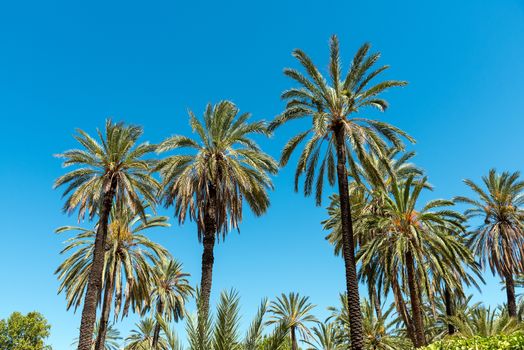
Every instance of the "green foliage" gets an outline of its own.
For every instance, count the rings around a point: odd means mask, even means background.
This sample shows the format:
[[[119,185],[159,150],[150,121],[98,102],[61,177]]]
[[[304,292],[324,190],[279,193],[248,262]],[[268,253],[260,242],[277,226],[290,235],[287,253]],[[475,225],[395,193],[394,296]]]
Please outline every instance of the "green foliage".
[[[519,334],[507,335],[501,335],[490,337],[475,337],[466,339],[456,338],[452,338],[434,343],[423,349],[426,350],[500,350],[519,350],[524,348],[524,334],[518,333]]]
[[[19,312],[13,312],[8,319],[4,319],[0,321],[0,349],[5,350],[51,350],[50,346],[45,345],[44,341],[50,334],[50,326],[45,318],[39,312],[31,312],[24,316],[24,315]]]
[[[231,229],[238,228],[242,219],[243,209],[242,202],[246,202],[256,216],[261,216],[269,206],[268,190],[273,189],[273,185],[269,175],[278,172],[278,166],[272,157],[262,151],[252,138],[256,135],[269,135],[264,121],[250,122],[250,113],[239,113],[239,109],[230,101],[222,101],[213,106],[208,105],[201,120],[190,111],[190,124],[196,137],[192,139],[184,136],[173,136],[162,142],[156,152],[178,151],[185,149],[184,154],[171,155],[158,162],[156,169],[160,172],[163,182],[163,198],[166,206],[173,205],[180,222],[184,222],[187,216],[197,222],[199,238],[204,228],[204,213],[211,203],[216,207],[216,231],[225,235]]]

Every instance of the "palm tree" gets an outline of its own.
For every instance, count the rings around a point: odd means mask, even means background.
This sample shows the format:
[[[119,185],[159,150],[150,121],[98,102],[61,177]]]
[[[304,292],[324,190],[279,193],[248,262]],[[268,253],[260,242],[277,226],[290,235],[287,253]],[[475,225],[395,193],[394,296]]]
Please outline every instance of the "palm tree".
[[[63,195],[67,197],[63,210],[70,213],[78,209],[79,220],[83,218],[87,212],[92,219],[97,213],[99,217],[93,253],[93,265],[88,280],[88,284],[82,313],[78,350],[91,350],[92,336],[96,319],[96,312],[98,297],[102,288],[102,280],[104,265],[104,248],[107,235],[110,212],[115,198],[127,204],[132,211],[141,215],[145,215],[142,198],[149,203],[155,203],[155,195],[158,191],[159,185],[150,175],[152,161],[142,158],[148,153],[154,150],[154,146],[144,143],[137,146],[137,142],[143,132],[142,128],[137,126],[127,126],[122,123],[115,123],[107,119],[104,134],[98,130],[100,143],[85,132],[79,129],[76,138],[83,148],[70,150],[56,156],[64,159],[63,167],[77,166],[76,169],[58,178],[54,183],[54,187],[67,186]]]
[[[421,210],[417,209],[418,199],[422,190],[428,187],[426,178],[415,182],[413,175],[401,184],[393,182],[390,194],[384,195],[382,212],[380,216],[370,215],[368,223],[372,227],[376,228],[379,234],[368,242],[362,247],[359,258],[364,269],[376,264],[376,257],[381,257],[378,267],[383,269],[392,286],[396,304],[400,315],[403,319],[415,347],[420,347],[426,345],[423,316],[422,291],[423,289],[431,300],[433,296],[431,280],[434,275],[446,275],[449,280],[453,280],[454,274],[448,274],[450,265],[458,264],[467,257],[467,250],[460,240],[449,232],[463,230],[461,223],[464,219],[460,214],[444,207],[455,205],[452,201],[440,200],[429,201]],[[411,315],[408,315],[407,309],[403,302],[400,288],[403,284],[407,287],[411,304]]]
[[[402,181],[412,176],[417,177],[422,175],[422,170],[409,161],[415,156],[414,152],[401,153],[398,149],[390,148],[382,159],[372,154],[365,155],[361,166],[357,165],[350,177],[357,179],[349,184],[349,197],[352,213],[354,238],[356,243],[361,246],[377,235],[376,230],[365,225],[367,215],[381,215],[382,205],[382,193],[390,191],[393,181]],[[342,229],[339,196],[335,194],[330,197],[330,204],[327,209],[328,213],[328,219],[322,222],[323,228],[330,233],[325,237],[334,247],[335,255],[340,255],[342,251]],[[381,291],[386,293],[383,278],[376,267],[379,263],[377,256],[375,265],[370,264],[368,269],[360,269],[358,275],[360,280],[366,284],[368,288],[369,299],[374,305],[377,317],[381,319]]]
[[[164,188],[164,201],[166,206],[175,205],[175,214],[183,224],[187,216],[197,222],[199,241],[203,242],[201,289],[201,312],[204,319],[208,313],[214,260],[214,247],[216,238],[222,233],[223,239],[230,229],[238,229],[242,218],[243,210],[242,206],[244,199],[256,216],[262,215],[269,206],[268,190],[274,188],[268,174],[275,174],[278,169],[276,162],[261,150],[251,138],[255,134],[268,135],[264,122],[248,122],[250,113],[238,114],[239,110],[232,102],[222,101],[214,106],[208,105],[203,116],[203,123],[190,111],[190,123],[198,138],[197,140],[182,136],[173,136],[161,143],[157,151],[162,152],[183,148],[189,148],[193,150],[192,154],[170,156],[159,162],[157,168],[162,175]]]
[[[120,202],[114,205],[111,211],[108,236],[106,242],[104,268],[102,277],[104,296],[102,302],[102,313],[100,318],[98,335],[95,345],[99,350],[105,341],[111,307],[113,300],[115,308],[114,313],[115,320],[122,312],[122,317],[127,316],[130,305],[139,312],[141,302],[147,299],[147,288],[152,265],[156,265],[159,260],[170,255],[166,249],[150,240],[143,234],[146,230],[156,227],[168,227],[167,217],[146,215],[147,221],[143,220],[141,216],[134,213]],[[66,247],[60,252],[64,254],[74,251],[57,269],[58,278],[61,282],[58,292],[65,291],[68,309],[72,306],[76,309],[81,303],[93,263],[92,258],[96,235],[95,231],[73,226],[66,226],[57,229],[57,233],[77,231],[77,235],[67,240]]]
[[[311,304],[308,297],[303,297],[296,293],[291,292],[289,295],[283,294],[271,303],[270,310],[272,316],[268,323],[269,324],[276,324],[282,322],[286,323],[290,331],[292,346],[292,350],[298,350],[297,335],[297,330],[303,338],[307,339],[311,333],[306,324],[309,322],[316,322],[316,318],[311,314],[311,310],[316,306]]]
[[[312,327],[313,341],[307,340],[303,341],[310,347],[312,347],[307,350],[341,350],[344,348],[343,344],[339,341],[339,337],[335,323],[327,322],[319,322],[317,325]]]
[[[185,316],[186,311],[186,302],[189,297],[193,295],[193,289],[190,285],[188,280],[189,274],[182,271],[182,264],[172,259],[162,259],[156,266],[153,271],[150,284],[150,306],[154,311],[156,322],[152,344],[152,348],[156,350],[159,345],[160,333],[162,324],[159,320],[164,320],[168,322],[174,321],[177,322]]]
[[[514,317],[510,317],[507,311],[503,308],[498,308],[494,309],[488,308],[479,304],[475,304],[467,309],[466,308],[465,313],[449,318],[456,328],[459,336],[467,338],[476,337],[474,336],[488,337],[503,334],[508,335],[517,332],[521,332],[523,328]]]
[[[157,322],[153,318],[149,317],[141,320],[136,325],[136,329],[131,330],[130,335],[126,339],[126,346],[123,348],[126,350],[148,350],[155,349],[152,345],[153,340],[154,332]],[[165,339],[162,336],[159,340],[159,349],[165,350],[167,346]]]
[[[397,319],[393,313],[394,305],[390,305],[385,311],[376,312],[375,307],[370,300],[363,299],[361,308],[363,312],[363,326],[365,343],[364,348],[368,350],[391,350],[410,349],[409,345],[403,337],[399,336],[399,331],[396,329]],[[328,320],[333,320],[334,325],[338,331],[337,343],[344,348],[349,348],[350,341],[346,331],[350,326],[350,322],[347,298],[344,294],[340,294],[340,307],[329,307],[328,310],[332,312]],[[380,305],[381,309],[384,306]]]
[[[260,305],[257,313],[251,323],[243,339],[239,333],[240,321],[239,295],[235,290],[221,292],[217,308],[216,314],[213,318],[208,312],[206,320],[201,317],[196,318],[190,317],[187,323],[187,333],[190,350],[284,350],[283,346],[288,338],[288,329],[287,322],[279,322],[270,334],[263,336],[265,322],[264,321],[268,306],[267,299],[263,299]],[[197,305],[200,305],[200,296],[197,292]]]
[[[457,197],[455,201],[467,204],[471,206],[464,214],[469,218],[479,217],[483,219],[483,223],[477,229],[470,232],[468,243],[473,252],[479,257],[481,266],[485,267],[487,262],[493,274],[497,273],[504,279],[506,287],[508,310],[510,317],[517,317],[517,312],[514,276],[524,272],[524,228],[523,224],[524,214],[522,207],[524,203],[524,181],[519,180],[520,172],[497,174],[495,169],[490,169],[488,176],[482,177],[485,189],[470,180],[465,180],[466,185],[471,188],[477,198]]]
[[[293,53],[307,72],[307,76],[294,69],[286,69],[283,73],[298,83],[300,87],[287,90],[281,96],[287,101],[286,110],[271,123],[270,131],[291,120],[306,117],[311,117],[311,128],[291,138],[284,147],[280,161],[281,166],[286,165],[292,153],[303,140],[309,138],[299,159],[295,176],[295,188],[297,192],[299,177],[305,173],[304,192],[306,196],[310,195],[315,187],[316,204],[321,205],[324,178],[326,173],[329,184],[333,186],[337,177],[340,202],[343,244],[343,256],[345,265],[346,283],[352,322],[351,329],[352,346],[354,350],[363,349],[362,318],[360,307],[351,211],[348,195],[348,177],[347,166],[354,170],[357,159],[361,159],[368,149],[382,158],[387,148],[387,142],[400,149],[404,148],[400,136],[413,140],[402,131],[386,123],[355,116],[367,107],[373,107],[383,112],[388,106],[387,102],[379,96],[382,92],[392,87],[406,85],[403,81],[384,81],[370,87],[371,81],[389,67],[385,66],[376,69],[372,68],[381,55],[377,53],[368,55],[370,44],[365,44],[358,50],[346,75],[341,75],[338,38],[333,35],[330,45],[331,52],[329,65],[330,85],[303,51],[297,49]]]

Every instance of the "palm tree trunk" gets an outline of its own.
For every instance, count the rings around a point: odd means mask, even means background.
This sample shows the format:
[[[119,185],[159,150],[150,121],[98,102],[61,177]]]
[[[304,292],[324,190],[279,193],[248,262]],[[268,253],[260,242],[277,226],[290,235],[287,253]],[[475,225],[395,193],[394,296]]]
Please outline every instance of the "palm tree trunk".
[[[292,346],[292,350],[298,350],[298,346],[296,336],[296,330],[294,326],[292,327],[291,328],[291,336]]]
[[[506,292],[507,296],[508,312],[509,316],[513,318],[517,318],[516,296],[515,293],[515,286],[513,277],[511,273],[507,273],[505,276]]]
[[[212,283],[212,279],[214,260],[214,248],[217,228],[216,225],[216,192],[214,187],[210,185],[209,194],[209,202],[205,214],[204,221],[205,229],[204,227],[203,248],[202,260],[201,289],[201,298],[199,308],[199,317],[202,317],[202,321],[206,319],[208,315]]]
[[[102,205],[100,209],[99,218],[93,254],[93,261],[91,270],[89,276],[88,284],[82,313],[78,346],[78,350],[91,350],[93,339],[93,333],[96,320],[96,311],[99,297],[102,286],[102,278],[104,265],[105,247],[105,243],[107,235],[109,216],[115,194],[117,182],[115,177],[113,177],[109,189],[104,193]]]
[[[422,309],[418,286],[416,281],[414,260],[412,255],[409,251],[406,255],[406,263],[408,279],[408,285],[410,294],[412,314],[413,322],[415,330],[415,335],[416,343],[414,344],[415,348],[421,347],[426,345],[424,330],[424,326]]]
[[[400,287],[397,279],[395,274],[391,280],[391,284],[393,292],[394,297],[395,305],[397,312],[401,317],[406,327],[408,337],[409,337],[413,344],[417,343],[416,342],[415,333],[414,325],[413,327],[413,322],[408,312],[405,301],[404,301]]]
[[[451,298],[451,292],[447,284],[445,286],[444,295],[444,299],[446,312],[446,316],[449,318],[454,316],[454,312],[453,305]],[[451,335],[455,334],[455,328],[453,324],[449,323],[449,320],[447,325],[448,329],[448,334]]]
[[[346,168],[347,155],[346,154],[346,146],[344,130],[342,125],[338,125],[334,130],[336,139],[337,159],[337,172],[339,192],[342,228],[343,255],[345,266],[346,284],[350,322],[350,331],[351,345],[353,350],[362,350],[364,345],[362,325],[362,318],[359,295],[357,274],[354,248],[354,241],[351,212],[349,193],[348,176]]]
[[[382,319],[381,301],[375,285],[375,281],[371,281],[369,286],[370,298],[374,306],[377,319]]]
[[[95,350],[103,350],[104,348],[105,341],[108,325],[109,316],[111,307],[113,292],[114,281],[116,272],[116,266],[114,266],[113,271],[108,274],[108,278],[106,282],[102,311],[97,338],[95,344]]]
[[[153,350],[157,350],[159,341],[161,326],[159,320],[156,320],[152,343],[152,348]],[[157,317],[161,316],[163,312],[163,303],[159,301],[157,309]]]

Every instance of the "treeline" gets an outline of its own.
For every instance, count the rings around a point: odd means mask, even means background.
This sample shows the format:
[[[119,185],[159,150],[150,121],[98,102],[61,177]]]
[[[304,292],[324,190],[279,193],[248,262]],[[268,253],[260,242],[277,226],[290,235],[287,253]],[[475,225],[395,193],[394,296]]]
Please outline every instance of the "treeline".
[[[326,78],[302,50],[292,52],[302,68],[283,70],[295,85],[281,94],[286,108],[272,122],[256,121],[227,100],[206,107],[201,117],[188,113],[193,136],[175,135],[158,144],[141,143],[142,127],[108,121],[95,137],[79,129],[75,137],[80,147],[60,154],[65,166],[75,168],[54,182],[64,191],[64,211],[93,221],[92,228],[62,227],[58,232],[75,231],[62,253],[69,255],[56,271],[69,308],[82,308],[78,350],[106,349],[111,322],[134,312],[145,317],[133,335],[143,340],[135,349],[164,349],[170,332],[169,324],[185,318],[187,299],[197,295],[198,317],[188,323],[190,349],[280,349],[288,343],[295,350],[301,340],[318,349],[395,349],[426,346],[432,340],[453,335],[471,336],[474,322],[492,317],[507,325],[504,331],[521,329],[515,289],[517,277],[524,272],[522,209],[524,184],[517,173],[490,171],[481,183],[465,180],[475,196],[433,200],[422,203],[419,196],[432,188],[424,171],[411,162],[415,153],[405,151],[405,143],[415,142],[409,134],[390,124],[365,117],[389,108],[382,94],[390,88],[405,86],[405,81],[378,80],[389,67],[377,65],[381,54],[371,52],[369,43],[359,47],[347,70],[342,71],[338,39],[331,37],[328,71]],[[268,192],[274,189],[270,177],[289,162],[296,152],[295,191],[302,187],[305,196],[315,196],[315,203],[321,206],[325,188],[337,185],[323,224],[336,253],[343,258],[346,285],[341,304],[331,319],[318,323],[311,313],[312,305],[297,294],[284,295],[272,302],[267,321],[263,305],[243,342],[238,332],[238,295],[223,293],[215,313],[209,311],[212,286],[215,242],[241,225],[245,203],[256,216],[263,215],[270,206]],[[168,251],[147,237],[148,228],[167,226],[167,218],[155,215],[158,204],[171,208],[181,225],[187,220],[196,222],[197,236],[203,247],[201,280],[197,291],[193,289],[182,266]],[[478,305],[468,306],[464,288],[483,284],[482,273],[486,266],[503,278],[508,299],[504,311],[493,312]],[[270,136],[295,119],[305,119],[305,130],[294,136],[285,144],[277,162],[254,141],[254,135]],[[362,283],[368,287],[367,300],[360,297],[358,287]],[[469,207],[464,213],[454,208],[457,202]],[[261,331],[267,323],[274,325],[269,333]],[[394,300],[389,308],[383,304],[390,297]]]

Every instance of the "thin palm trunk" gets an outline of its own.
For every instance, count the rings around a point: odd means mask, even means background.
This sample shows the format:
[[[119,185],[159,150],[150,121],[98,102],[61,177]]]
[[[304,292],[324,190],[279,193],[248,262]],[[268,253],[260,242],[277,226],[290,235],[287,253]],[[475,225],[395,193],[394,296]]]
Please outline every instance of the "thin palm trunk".
[[[369,284],[370,294],[370,301],[371,299],[374,306],[377,319],[381,319],[382,317],[381,302],[380,297],[377,291],[374,280]]]
[[[347,296],[350,321],[350,331],[351,345],[353,350],[362,350],[364,345],[362,323],[356,266],[354,248],[354,241],[351,212],[349,193],[348,176],[346,168],[346,161],[347,159],[344,130],[342,125],[338,125],[335,129],[337,156],[337,172],[339,192],[341,216],[342,228],[343,256],[345,267]]]
[[[214,248],[216,237],[216,229],[217,231],[216,222],[216,192],[213,186],[210,186],[209,195],[209,201],[207,209],[205,213],[204,222],[205,227],[204,229],[203,246],[202,263],[201,286],[201,298],[199,308],[199,316],[203,320],[207,319],[209,311],[209,307],[212,284],[212,279],[214,260]]]
[[[296,336],[296,328],[297,327],[293,326],[291,328],[291,336],[292,346],[292,350],[298,350],[298,346]]]
[[[413,327],[413,322],[408,312],[405,301],[404,301],[400,287],[397,280],[395,276],[391,282],[395,303],[395,305],[397,312],[401,317],[406,327],[407,332],[408,336],[414,345],[416,343],[415,332],[414,325]]]
[[[113,176],[110,187],[104,195],[99,218],[93,254],[93,260],[91,269],[82,313],[78,346],[78,350],[91,350],[93,339],[94,326],[96,321],[96,312],[98,300],[102,285],[102,278],[104,265],[105,247],[105,243],[107,235],[109,216],[115,194],[117,182]]]
[[[114,283],[116,271],[116,266],[114,266],[113,272],[109,274],[107,279],[103,302],[102,313],[99,325],[99,329],[97,337],[95,344],[95,350],[103,350],[108,326],[109,316],[110,313],[112,300]]]
[[[153,350],[157,350],[158,348],[161,327],[160,320],[156,320],[156,322],[154,330],[152,344],[152,348]],[[163,312],[163,303],[159,301],[157,309],[157,317],[161,317],[161,316]]]
[[[446,316],[449,318],[454,316],[454,311],[453,304],[451,298],[451,292],[449,288],[446,283],[446,285],[444,291],[444,299],[446,312]],[[454,325],[448,322],[448,334],[451,335],[455,334],[455,329]]]
[[[517,318],[517,310],[516,301],[515,288],[514,279],[511,273],[507,273],[505,277],[506,290],[507,298],[508,312],[509,316],[513,318]]]
[[[413,322],[415,330],[415,337],[416,341],[414,344],[415,348],[421,347],[426,345],[424,330],[423,316],[420,297],[416,279],[415,274],[415,269],[414,260],[410,251],[406,255],[406,264],[408,279],[408,284],[411,302],[411,306]]]

